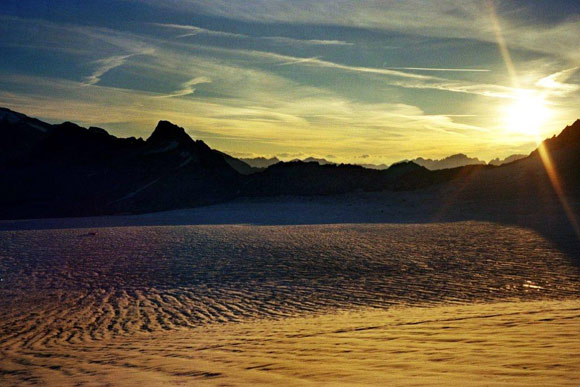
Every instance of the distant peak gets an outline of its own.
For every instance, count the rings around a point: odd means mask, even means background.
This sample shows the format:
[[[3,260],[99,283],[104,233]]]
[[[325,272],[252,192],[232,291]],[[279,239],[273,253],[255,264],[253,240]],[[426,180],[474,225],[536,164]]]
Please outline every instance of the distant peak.
[[[446,157],[446,159],[459,158],[467,159],[469,157],[465,154],[463,153],[456,153],[458,154],[454,154],[450,156]]]
[[[388,168],[391,169],[407,169],[422,170],[426,169],[424,167],[420,165],[413,161],[405,160],[406,161],[401,161],[393,164]]]
[[[54,126],[57,128],[62,132],[63,131],[69,133],[73,132],[77,132],[86,130],[87,129],[83,128],[75,123],[68,121],[66,121],[62,123]]]
[[[88,130],[89,132],[97,135],[102,135],[109,136],[109,133],[104,129],[97,127],[92,127],[92,126],[88,128]]]
[[[147,140],[148,143],[164,143],[170,141],[176,141],[179,143],[188,143],[193,142],[192,138],[185,132],[184,128],[178,126],[168,121],[161,120],[158,124],[151,136]]]

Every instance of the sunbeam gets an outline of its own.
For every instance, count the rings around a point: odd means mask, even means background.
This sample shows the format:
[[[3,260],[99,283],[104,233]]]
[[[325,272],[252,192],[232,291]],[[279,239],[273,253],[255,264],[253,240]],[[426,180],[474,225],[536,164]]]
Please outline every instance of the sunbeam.
[[[514,104],[508,107],[506,116],[507,122],[507,130],[534,135],[540,144],[538,150],[541,160],[548,175],[550,182],[577,237],[580,239],[580,226],[576,216],[569,203],[560,181],[559,175],[549,151],[544,142],[540,142],[539,130],[549,117],[550,113],[547,107],[543,96],[527,91],[522,90],[516,98]],[[513,86],[519,88],[520,82],[506,42],[504,38],[493,0],[487,2],[490,13],[490,19],[497,39],[497,43]]]
[[[559,177],[559,175],[546,144],[543,141],[538,148],[538,152],[548,175],[552,186],[553,187],[565,213],[568,218],[573,229],[578,239],[580,239],[580,224],[567,198]]]

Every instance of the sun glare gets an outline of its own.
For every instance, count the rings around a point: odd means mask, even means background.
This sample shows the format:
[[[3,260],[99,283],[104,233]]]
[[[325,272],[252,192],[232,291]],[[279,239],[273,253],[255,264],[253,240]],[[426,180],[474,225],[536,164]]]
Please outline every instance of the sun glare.
[[[543,96],[531,91],[520,91],[515,97],[512,104],[508,105],[505,110],[505,120],[506,128],[509,132],[533,136],[539,136],[542,125],[546,123],[550,116],[550,111]]]

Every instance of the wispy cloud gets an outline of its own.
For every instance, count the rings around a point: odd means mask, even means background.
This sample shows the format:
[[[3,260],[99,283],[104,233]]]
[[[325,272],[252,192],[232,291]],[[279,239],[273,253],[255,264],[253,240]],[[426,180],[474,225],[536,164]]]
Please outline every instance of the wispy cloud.
[[[179,30],[188,32],[177,36],[177,38],[181,38],[190,36],[201,35],[199,34],[213,36],[233,38],[248,38],[248,35],[219,31],[207,29],[191,25],[172,24],[158,23],[152,23],[153,25],[166,28]]]
[[[296,44],[320,46],[351,46],[355,44],[353,43],[337,40],[307,39],[301,39],[279,36],[257,36],[213,30],[191,25],[170,24],[162,23],[152,23],[153,25],[161,27],[185,31],[189,31],[188,32],[175,36],[178,38],[182,38],[191,36],[202,35],[242,39],[252,39],[270,41],[286,44]]]
[[[292,44],[298,44],[320,46],[353,46],[354,43],[344,41],[336,40],[329,40],[307,39],[299,39],[286,37],[276,36],[267,36],[265,37],[258,37],[258,39],[274,41],[279,43]]]
[[[190,80],[181,84],[181,88],[170,94],[158,96],[158,98],[165,98],[180,97],[189,95],[194,93],[196,89],[193,86],[200,84],[207,83],[211,83],[212,81],[210,78],[202,76],[203,77],[197,77]]]
[[[298,64],[305,64],[311,62],[318,62],[320,58],[321,57],[312,57],[310,58],[293,58],[278,64],[280,66],[284,66]]]
[[[84,83],[86,85],[93,85],[98,83],[103,75],[109,71],[122,65],[131,57],[136,54],[130,54],[128,55],[123,55],[113,56],[106,58],[101,59],[94,62],[97,66],[97,67],[93,73],[85,78]]]
[[[575,67],[569,69],[563,70],[550,75],[539,80],[536,84],[537,86],[548,90],[552,93],[560,95],[566,95],[580,90],[580,85],[567,83],[565,82],[574,75],[580,68],[580,67]]]
[[[140,55],[149,55],[153,54],[154,50],[152,49],[147,49],[140,52],[124,55],[117,55],[108,57],[94,61],[93,63],[97,65],[97,67],[92,74],[86,77],[83,83],[88,86],[97,84],[101,79],[102,76],[109,71],[121,66],[126,63],[129,58]]]
[[[433,77],[429,76],[382,68],[377,68],[361,66],[351,66],[321,59],[318,57],[304,58],[278,54],[270,52],[250,50],[235,50],[237,52],[243,54],[256,56],[273,59],[279,61],[284,65],[297,64],[320,67],[331,68],[348,71],[363,73],[367,73],[387,75],[397,77],[415,79],[438,79]],[[234,52],[234,49],[229,51]]]
[[[453,80],[429,75],[425,75],[385,68],[379,68],[360,66],[353,66],[320,59],[320,57],[314,57],[304,58],[261,51],[214,48],[207,49],[233,52],[244,55],[266,58],[279,62],[278,65],[295,65],[317,67],[333,69],[350,72],[365,74],[386,76],[385,82],[393,86],[412,89],[429,89],[438,90],[456,93],[482,95],[487,97],[510,98],[514,95],[514,88],[506,86],[473,82],[461,80]]]
[[[171,3],[171,7],[178,7],[185,12],[197,12],[250,22],[342,26],[388,31],[432,37],[466,39],[495,43],[496,39],[485,0],[409,0],[405,1],[389,0],[378,2],[374,0],[297,0],[290,2],[283,0],[176,0]],[[516,12],[506,12],[500,20],[505,38],[510,47],[551,54],[574,61],[580,60],[580,51],[577,44],[577,38],[580,34],[580,24],[577,17],[572,16],[555,24],[536,23],[523,7]],[[166,6],[155,0],[142,0],[158,6]]]
[[[75,120],[87,125],[125,123],[128,116],[139,116],[138,125],[149,131],[160,118],[171,120],[187,128],[197,128],[191,133],[198,134],[218,149],[251,152],[258,154],[296,150],[305,151],[311,154],[338,154],[343,161],[351,155],[375,152],[377,148],[388,148],[403,140],[413,144],[413,150],[428,155],[433,155],[430,145],[423,140],[428,132],[430,140],[447,138],[446,142],[460,143],[467,133],[475,131],[482,133],[480,128],[455,122],[452,118],[441,115],[427,115],[418,107],[402,104],[366,104],[330,95],[324,91],[308,88],[271,75],[240,70],[245,77],[258,77],[250,80],[252,84],[266,83],[278,89],[284,89],[296,97],[292,99],[279,99],[274,89],[269,93],[240,90],[240,99],[233,100],[223,99],[202,100],[194,99],[171,99],[159,98],[159,94],[97,86],[99,99],[94,99],[95,93],[75,82],[24,77],[11,78],[9,82],[15,82],[28,91],[12,97],[0,91],[0,98],[6,106],[17,108],[32,115],[59,120]],[[386,161],[395,161],[405,153],[393,152]],[[48,102],[38,94],[53,96]],[[332,142],[326,141],[329,137],[333,138]],[[351,153],[344,153],[345,147]],[[240,104],[242,98],[246,103]]]
[[[423,71],[438,72],[488,72],[492,70],[486,69],[481,69],[459,68],[435,68],[415,67],[384,67],[388,69],[401,70]]]
[[[377,39],[388,46],[388,34],[372,31],[332,34],[337,28],[320,26],[325,40],[287,38],[283,36],[252,36],[225,31],[248,31],[247,25],[238,30],[233,21],[224,22],[224,32],[176,24],[157,25],[169,29],[170,34],[138,22],[130,26],[131,31],[18,19],[0,27],[0,43],[23,44],[29,47],[50,47],[50,52],[30,50],[35,56],[52,55],[74,64],[68,68],[36,73],[25,66],[16,70],[0,63],[0,104],[34,115],[55,120],[69,120],[116,129],[115,135],[146,135],[159,119],[168,119],[190,129],[190,133],[225,151],[250,152],[257,155],[302,152],[312,155],[335,154],[338,161],[349,161],[362,154],[372,155],[370,162],[393,162],[413,154],[439,159],[459,149],[487,159],[503,155],[497,149],[513,153],[528,139],[514,138],[506,144],[497,112],[515,93],[506,74],[496,71],[499,55],[495,63],[486,56],[463,62],[465,45],[471,53],[472,42],[460,44],[458,57],[440,63],[440,67],[379,67],[387,56],[397,52],[375,51]],[[550,135],[577,117],[578,105],[577,65],[535,52],[532,58],[542,58],[541,67],[529,59],[526,69],[514,54],[523,86],[546,94],[556,117],[544,131]],[[281,30],[294,32],[294,36],[304,36],[295,29],[305,25],[288,18],[295,24],[280,29],[258,23],[254,25],[256,35],[267,30],[272,35],[284,35]],[[461,6],[453,13],[447,0],[430,6],[438,16],[440,5],[449,11],[452,19],[472,15],[470,6]],[[422,53],[408,52],[404,64],[430,63]],[[348,6],[336,23],[359,25]],[[175,39],[176,34],[219,36],[223,39]],[[434,24],[422,32],[444,35],[438,28],[444,28],[435,17]],[[429,48],[429,55],[449,41],[428,38],[438,47]],[[263,2],[264,7],[282,7],[282,2]],[[558,52],[570,44],[555,39]],[[346,47],[350,36],[357,45],[356,50]],[[184,98],[202,89],[207,92],[194,98]],[[232,14],[237,17],[237,0],[232,0]],[[107,72],[119,70],[119,77],[106,77]],[[23,42],[12,37],[24,35],[33,37]],[[393,2],[393,8],[406,7],[405,2]],[[421,23],[427,23],[422,10],[418,10]],[[293,17],[290,4],[285,16]],[[226,3],[216,0],[217,9]],[[335,5],[321,1],[332,10]],[[417,23],[408,14],[408,23]],[[243,45],[233,40],[249,40]],[[17,31],[7,39],[6,32]],[[463,27],[459,22],[450,29]],[[33,25],[37,34],[29,34]],[[569,32],[558,29],[563,36]],[[511,29],[506,36],[514,36]]]
[[[223,48],[181,43],[181,47],[174,42],[172,47],[161,48],[166,42],[158,39],[146,38],[132,34],[99,28],[64,25],[61,30],[78,36],[81,41],[83,37],[104,42],[114,47],[130,53],[121,55],[113,55],[97,60],[93,64],[97,66],[93,73],[83,79],[86,85],[94,85],[98,83],[104,74],[124,64],[136,55],[152,55],[154,50],[158,50],[159,56],[163,61],[167,61],[176,55],[176,50],[184,52],[193,49],[216,53],[222,55],[250,56],[256,58],[275,61],[279,65],[293,65],[309,67],[318,67],[363,74],[385,76],[385,82],[393,86],[412,89],[427,89],[440,90],[457,93],[464,93],[496,97],[503,97],[507,94],[513,94],[512,90],[506,87],[466,81],[456,81],[430,75],[413,73],[409,67],[405,70],[362,66],[355,66],[334,62],[317,57],[300,57],[263,51]],[[157,24],[164,27],[202,33],[225,34],[230,37],[229,32],[207,30],[199,27],[174,24]],[[190,94],[191,85],[185,85],[175,93],[185,95]],[[159,72],[169,72],[170,68],[159,68]],[[194,58],[191,53],[184,54],[184,58]],[[48,24],[51,28],[56,29],[58,25]],[[246,35],[232,34],[237,37],[246,37]],[[211,71],[204,75],[210,77]],[[44,25],[44,22],[38,22],[39,25]]]

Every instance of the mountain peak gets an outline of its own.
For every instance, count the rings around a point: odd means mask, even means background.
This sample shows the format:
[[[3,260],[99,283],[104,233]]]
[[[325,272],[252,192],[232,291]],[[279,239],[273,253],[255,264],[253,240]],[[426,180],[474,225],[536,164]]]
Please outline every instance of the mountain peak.
[[[580,119],[578,119],[571,125],[567,126],[562,132],[557,135],[554,135],[552,138],[544,140],[543,144],[544,143],[549,149],[554,150],[573,147],[577,147],[580,143]]]
[[[185,144],[193,142],[193,139],[185,132],[184,128],[178,126],[168,121],[161,120],[158,124],[151,136],[147,139],[147,143],[159,144],[168,142],[172,141],[176,141],[181,144]]]

